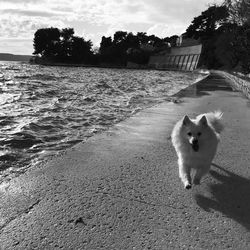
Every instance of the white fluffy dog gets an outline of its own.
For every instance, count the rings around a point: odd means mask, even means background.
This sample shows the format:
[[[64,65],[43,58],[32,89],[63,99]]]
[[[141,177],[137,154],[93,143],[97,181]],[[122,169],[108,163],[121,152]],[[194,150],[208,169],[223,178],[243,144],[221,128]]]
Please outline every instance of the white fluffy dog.
[[[209,170],[213,159],[216,153],[217,147],[219,140],[219,135],[223,129],[223,124],[222,126],[221,119],[223,114],[219,111],[202,114],[198,116],[194,119],[190,119],[187,115],[176,124],[172,132],[172,142],[177,154],[178,158],[179,171],[179,175],[186,189],[190,189],[192,185],[191,174],[191,169],[195,170],[193,181],[194,185],[200,184],[201,179]]]

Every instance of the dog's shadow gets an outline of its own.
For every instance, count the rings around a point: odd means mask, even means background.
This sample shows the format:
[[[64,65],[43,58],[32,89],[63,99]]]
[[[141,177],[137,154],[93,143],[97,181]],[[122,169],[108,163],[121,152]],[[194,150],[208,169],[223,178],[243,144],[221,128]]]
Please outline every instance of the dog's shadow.
[[[210,174],[220,182],[218,183],[210,185],[212,199],[196,193],[195,197],[197,204],[202,208],[207,211],[213,209],[222,213],[228,217],[236,221],[245,227],[250,232],[250,180],[244,177],[235,174],[213,163],[213,165],[217,171],[213,170],[210,171]]]

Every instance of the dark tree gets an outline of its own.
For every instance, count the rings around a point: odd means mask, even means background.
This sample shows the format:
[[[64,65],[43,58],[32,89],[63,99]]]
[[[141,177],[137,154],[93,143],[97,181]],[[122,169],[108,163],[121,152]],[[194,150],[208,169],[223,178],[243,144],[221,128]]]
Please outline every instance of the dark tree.
[[[125,41],[125,45],[126,49],[131,48],[139,48],[140,44],[139,38],[137,36],[133,35],[133,33],[131,32],[129,33],[128,33],[126,38]]]
[[[44,56],[54,56],[58,54],[59,47],[60,41],[60,31],[58,28],[54,28],[50,27],[52,28],[46,28],[37,30],[34,36],[33,44],[35,52],[34,50],[33,54]]]
[[[203,45],[203,47],[200,60],[200,64],[205,66],[209,68],[218,68],[222,66],[221,62],[216,56],[216,42],[220,34],[219,27],[226,23],[228,16],[228,9],[224,6],[220,6],[212,5],[207,10],[202,12],[200,16],[194,18],[191,25],[186,29],[185,37],[193,38],[196,39],[200,39]]]
[[[90,41],[85,41],[83,38],[79,37],[73,37],[72,40],[72,46],[71,51],[72,49],[71,55],[72,61],[79,63],[87,63],[90,61],[92,54],[91,50],[92,44],[93,43],[89,40]]]
[[[218,29],[218,36],[215,42],[215,53],[216,57],[218,60],[223,66],[224,67],[228,69],[236,67],[239,61],[239,56],[237,51],[238,49],[237,40],[237,36],[238,36],[236,31],[238,26],[236,24],[226,23]]]
[[[107,37],[103,36],[101,41],[99,50],[100,54],[105,54],[106,50],[112,46],[112,39],[111,37]]]
[[[137,32],[137,35],[136,35],[139,41],[139,43],[140,45],[145,44],[149,43],[148,42],[148,37],[146,33],[147,32]]]
[[[75,63],[73,62],[82,63],[88,63],[88,60],[92,60],[93,53],[91,52],[92,42],[90,41],[86,41],[80,37],[74,36],[74,29],[70,28],[67,28],[60,30],[56,28],[45,28],[37,30],[34,36],[34,48],[35,50],[33,54],[39,55],[44,59],[52,61],[66,62]]]
[[[236,46],[237,56],[238,56],[240,65],[242,69],[242,72],[247,74],[250,73],[250,25],[249,23],[245,23],[243,26],[239,26],[237,32]]]
[[[247,0],[224,0],[223,4],[228,10],[229,15],[229,19],[230,23],[236,24],[240,26],[241,26],[247,22],[250,22],[250,2]]]
[[[113,44],[117,44],[121,43],[125,41],[127,37],[127,32],[121,31],[117,31],[114,35]]]
[[[177,38],[180,36],[174,35],[169,38],[169,42],[171,46],[171,47],[175,47],[177,42]]]
[[[147,64],[149,60],[150,54],[150,52],[148,51],[144,51],[140,49],[135,49],[137,48],[133,49],[132,48],[128,49],[127,53],[127,57],[129,61],[139,64]]]
[[[111,37],[104,37],[103,35],[102,40],[100,46],[100,50],[101,58],[103,62],[121,65],[126,65],[127,61],[127,52],[128,48],[133,47],[138,47],[139,45],[138,39],[132,33],[128,33],[123,31],[117,31],[116,33],[115,31],[113,42]]]
[[[187,28],[185,35],[188,37],[196,39],[201,38],[202,40],[211,38],[215,33],[215,32],[219,26],[226,22],[229,15],[228,12],[227,8],[224,6],[217,6],[216,5],[209,7],[207,10],[202,12],[200,16],[194,18],[191,25]]]
[[[74,29],[72,28],[65,28],[63,29],[62,29],[60,33],[61,33],[61,36],[64,41],[70,41],[72,38],[74,34]]]
[[[59,56],[62,61],[66,61],[70,59],[72,56],[72,44],[74,37],[74,29],[72,28],[65,28],[60,31],[61,39],[60,45],[61,47],[61,52]]]

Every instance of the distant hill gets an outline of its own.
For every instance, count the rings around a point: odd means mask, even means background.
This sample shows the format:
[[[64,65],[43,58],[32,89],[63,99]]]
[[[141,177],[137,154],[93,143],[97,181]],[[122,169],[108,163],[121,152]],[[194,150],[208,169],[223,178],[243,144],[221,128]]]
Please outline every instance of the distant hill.
[[[0,61],[29,61],[32,56],[30,55],[16,55],[8,53],[0,53]]]

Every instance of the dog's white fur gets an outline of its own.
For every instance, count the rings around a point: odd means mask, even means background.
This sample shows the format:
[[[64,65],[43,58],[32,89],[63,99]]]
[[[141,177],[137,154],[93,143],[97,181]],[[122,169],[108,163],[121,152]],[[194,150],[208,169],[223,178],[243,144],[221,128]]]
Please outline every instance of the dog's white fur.
[[[195,172],[193,180],[193,184],[199,184],[201,179],[209,170],[213,159],[216,153],[217,147],[220,137],[219,135],[223,129],[223,126],[221,121],[223,113],[219,111],[214,111],[216,112],[212,112],[199,115],[194,119],[191,119],[187,116],[177,122],[172,132],[172,142],[177,154],[178,158],[179,171],[179,175],[186,189],[190,189],[192,185],[191,174],[191,169],[195,170]]]

